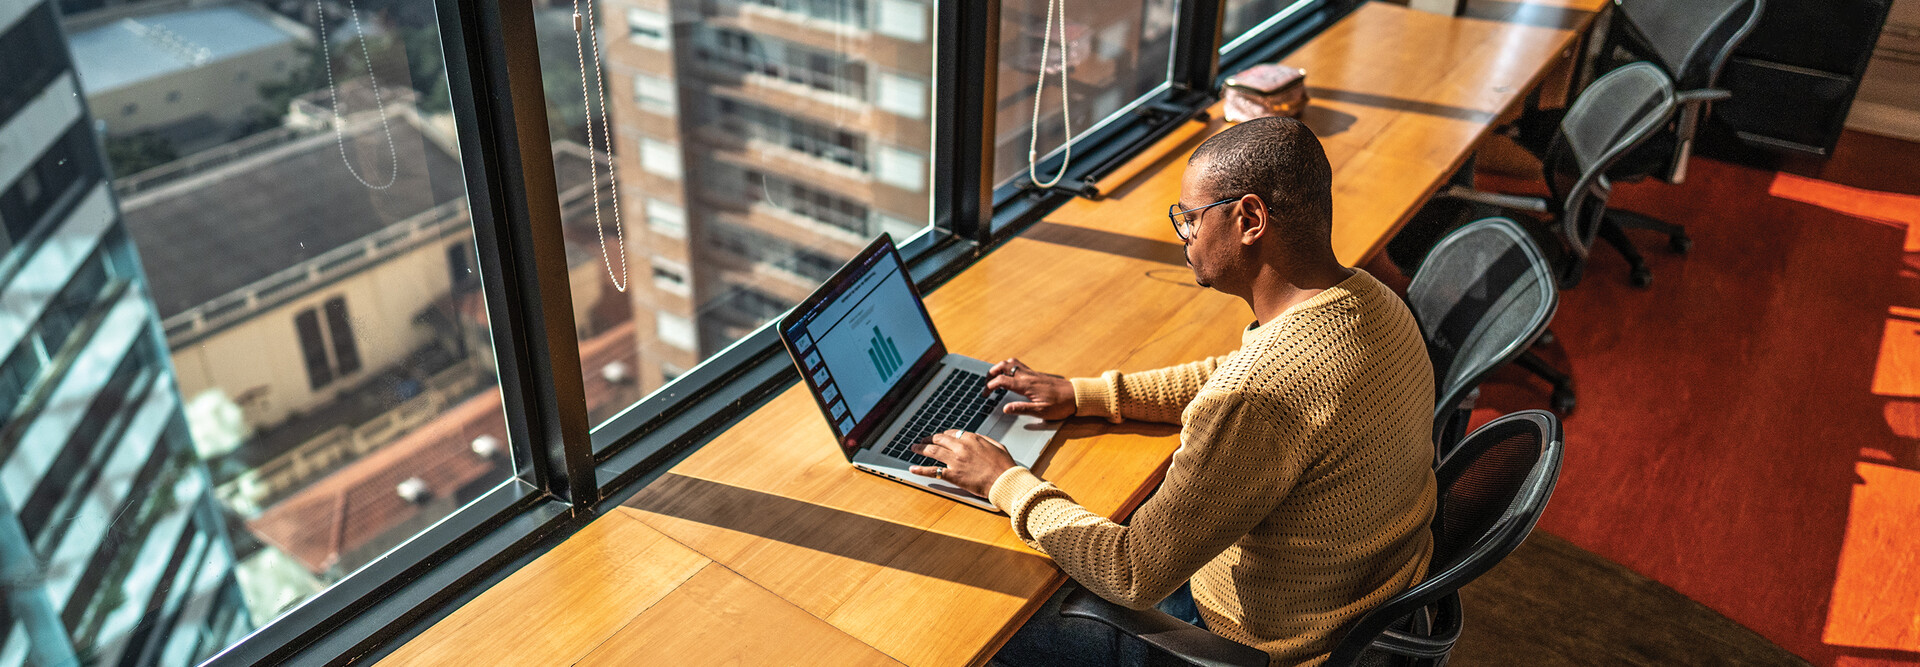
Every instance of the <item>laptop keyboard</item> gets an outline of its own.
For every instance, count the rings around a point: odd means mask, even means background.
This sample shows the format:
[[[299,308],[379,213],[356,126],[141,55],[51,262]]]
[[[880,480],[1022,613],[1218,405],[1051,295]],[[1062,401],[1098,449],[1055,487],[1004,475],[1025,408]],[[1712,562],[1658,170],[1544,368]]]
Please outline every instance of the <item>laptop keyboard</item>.
[[[938,460],[912,452],[908,447],[935,433],[953,429],[972,432],[987,420],[995,406],[1007,392],[1003,388],[983,395],[988,377],[956,369],[947,376],[911,419],[882,450],[883,454],[921,466],[943,466]]]

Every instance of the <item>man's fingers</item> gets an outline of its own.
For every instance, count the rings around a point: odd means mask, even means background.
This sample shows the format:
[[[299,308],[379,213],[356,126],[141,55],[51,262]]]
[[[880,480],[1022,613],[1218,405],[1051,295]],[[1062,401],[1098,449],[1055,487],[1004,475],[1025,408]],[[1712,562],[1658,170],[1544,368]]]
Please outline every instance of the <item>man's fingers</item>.
[[[931,477],[935,477],[939,468],[931,466],[910,466],[909,471],[917,475]]]
[[[991,392],[1002,387],[1006,386],[1008,380],[1004,377],[999,375],[991,375],[983,390],[983,395]]]
[[[1004,412],[1008,414],[1027,415],[1036,415],[1045,410],[1046,406],[1035,402],[1012,402],[1004,405]]]
[[[1005,374],[1007,370],[1019,363],[1017,359],[1011,358],[994,364],[989,371],[989,376],[999,376]]]
[[[909,449],[916,453],[934,458],[943,462],[947,462],[951,450],[939,443],[927,442],[913,444]]]

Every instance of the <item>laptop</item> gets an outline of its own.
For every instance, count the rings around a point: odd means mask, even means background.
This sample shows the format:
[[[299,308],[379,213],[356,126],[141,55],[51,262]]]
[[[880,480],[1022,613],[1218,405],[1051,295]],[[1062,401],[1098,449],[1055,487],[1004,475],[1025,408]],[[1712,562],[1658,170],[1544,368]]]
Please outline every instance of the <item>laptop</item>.
[[[909,465],[942,466],[937,460],[914,453],[908,446],[949,428],[979,433],[1002,443],[1019,465],[1032,467],[1059,427],[1032,416],[1004,414],[1002,406],[1026,398],[1002,389],[984,392],[991,363],[948,353],[889,235],[883,234],[779,322],[779,335],[834,433],[841,450],[853,467],[991,511],[998,511],[989,502],[940,479],[912,474]]]

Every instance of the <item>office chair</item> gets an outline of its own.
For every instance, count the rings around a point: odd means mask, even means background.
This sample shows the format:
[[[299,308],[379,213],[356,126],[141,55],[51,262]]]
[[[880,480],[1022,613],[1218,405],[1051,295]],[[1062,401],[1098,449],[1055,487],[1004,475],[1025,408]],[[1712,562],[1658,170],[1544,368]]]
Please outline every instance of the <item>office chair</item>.
[[[1670,121],[1676,107],[1676,96],[1669,78],[1657,67],[1648,63],[1635,63],[1616,69],[1593,82],[1567,110],[1543,158],[1543,174],[1552,198],[1542,198],[1488,193],[1457,184],[1441,190],[1436,197],[1546,214],[1559,241],[1558,274],[1561,289],[1570,288],[1579,282],[1596,236],[1605,236],[1625,253],[1634,252],[1617,225],[1606,225],[1612,185],[1608,173],[1613,166]],[[1644,263],[1635,264],[1636,283],[1645,271]],[[1639,262],[1637,252],[1629,257],[1629,262]]]
[[[1730,98],[1731,92],[1714,88],[1719,75],[1735,49],[1759,21],[1764,0],[1614,0],[1614,16],[1601,50],[1602,65],[1609,69],[1625,61],[1645,61],[1660,67],[1673,82],[1680,107],[1672,120],[1643,145],[1609,169],[1607,177],[1616,182],[1630,182],[1653,176],[1675,185],[1684,181],[1694,139],[1710,102]],[[1630,262],[1632,284],[1646,288],[1653,277],[1640,254],[1623,231],[1628,228],[1656,231],[1668,237],[1670,250],[1685,255],[1693,243],[1683,227],[1642,214],[1616,209],[1607,212],[1601,233]],[[1515,124],[1518,144],[1543,157],[1565,110],[1534,111]]]
[[[1331,667],[1365,664],[1443,665],[1458,637],[1463,617],[1457,590],[1491,569],[1522,543],[1542,514],[1557,480],[1563,449],[1561,426],[1552,412],[1529,410],[1500,417],[1468,435],[1437,470],[1438,508],[1433,521],[1434,550],[1427,578],[1355,621],[1324,664]],[[1157,610],[1129,610],[1079,588],[1062,602],[1061,615],[1100,621],[1191,664],[1212,667],[1265,666],[1270,660],[1267,654],[1183,622]]]
[[[1420,324],[1435,371],[1436,391],[1433,432],[1437,461],[1445,458],[1464,435],[1474,389],[1494,371],[1517,358],[1532,355],[1528,348],[1545,332],[1557,308],[1559,294],[1552,269],[1542,251],[1522,227],[1510,219],[1496,217],[1479,220],[1455,230],[1437,243],[1412,278],[1407,295],[1408,305]],[[1552,399],[1555,409],[1565,413],[1572,411],[1575,401],[1570,379],[1555,388]]]

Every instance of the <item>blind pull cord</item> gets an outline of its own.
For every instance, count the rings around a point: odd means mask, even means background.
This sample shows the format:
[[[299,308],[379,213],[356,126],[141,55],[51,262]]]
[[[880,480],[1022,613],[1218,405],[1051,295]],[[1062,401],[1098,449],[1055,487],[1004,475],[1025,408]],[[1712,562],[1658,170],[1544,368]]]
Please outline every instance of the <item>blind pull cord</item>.
[[[1067,171],[1071,158],[1072,134],[1068,94],[1069,72],[1069,45],[1066,34],[1065,0],[1046,0],[1048,4],[1040,58],[1033,113],[1030,129],[1029,164],[1029,177],[1033,184],[1041,188],[1050,188],[1060,183]],[[1038,175],[1038,156],[1037,147],[1041,98],[1044,91],[1051,37],[1054,31],[1056,10],[1059,14],[1061,98],[1062,102],[1062,121],[1065,134],[1062,163],[1057,173],[1044,183]]]
[[[604,77],[591,5],[582,13],[580,0],[573,0],[573,25],[576,38],[576,54],[581,73],[583,113],[586,123],[590,170],[591,200],[597,239],[602,253],[603,265],[616,291],[624,293],[629,283],[628,260],[621,217],[617,178],[613,178],[615,167],[611,160],[612,152],[610,130],[604,92]],[[609,158],[610,194],[613,224],[616,230],[617,247],[621,266],[617,279],[612,266],[611,256],[606,243],[602,218],[602,206],[598,192],[599,151],[596,145],[604,145]],[[586,56],[590,44],[593,55],[593,81],[598,92],[598,114],[601,140],[596,144],[594,95],[589,91]]]

